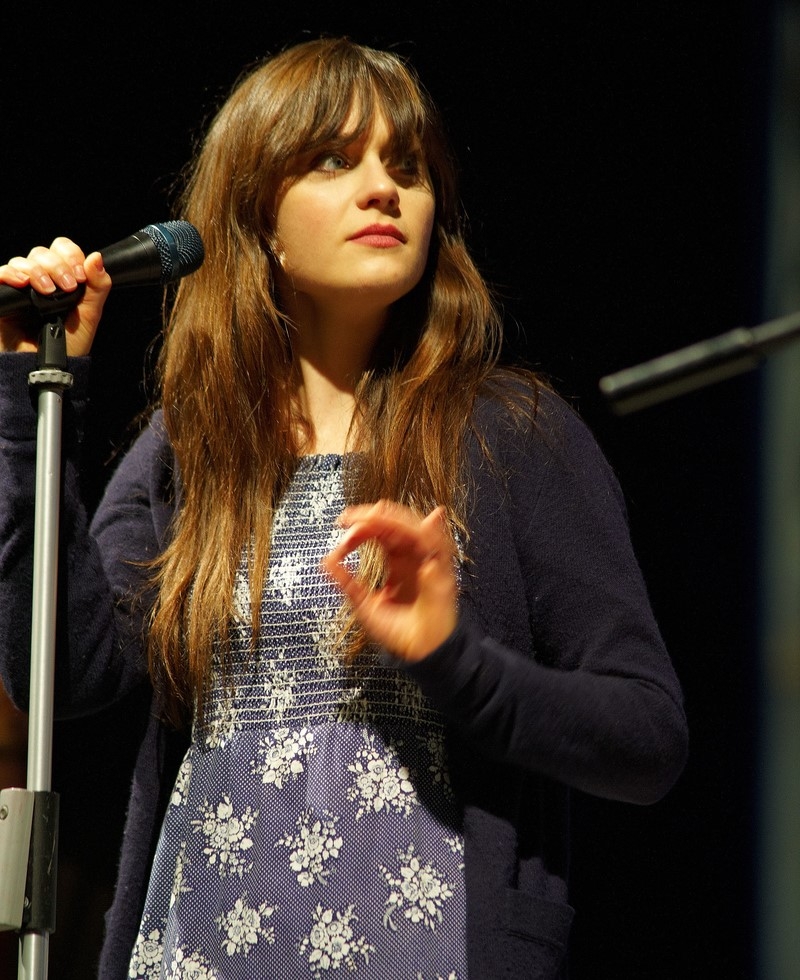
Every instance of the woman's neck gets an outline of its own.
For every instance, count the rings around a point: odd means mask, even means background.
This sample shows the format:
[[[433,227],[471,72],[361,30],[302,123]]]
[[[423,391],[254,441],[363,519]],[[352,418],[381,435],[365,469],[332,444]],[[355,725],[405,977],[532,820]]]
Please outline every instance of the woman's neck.
[[[312,438],[305,450],[310,454],[324,454],[331,453],[342,454],[346,452],[354,408],[354,386],[341,386],[325,373],[318,370],[316,366],[301,359],[302,385],[298,395],[301,407],[312,428]]]
[[[308,453],[344,453],[348,446],[348,437],[354,412],[356,387],[368,364],[375,342],[384,323],[373,315],[366,320],[351,316],[344,318],[318,317],[306,319],[297,325],[295,336],[295,350],[301,373],[301,387],[298,393],[301,408],[312,427],[312,439],[307,448]]]

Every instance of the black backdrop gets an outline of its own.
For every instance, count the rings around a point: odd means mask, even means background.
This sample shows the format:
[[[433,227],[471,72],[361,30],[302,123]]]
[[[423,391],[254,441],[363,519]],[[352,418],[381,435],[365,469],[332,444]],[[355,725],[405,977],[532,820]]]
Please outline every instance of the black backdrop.
[[[2,157],[0,255],[16,254],[63,233],[94,249],[168,216],[172,185],[207,117],[243,67],[280,46],[321,32],[341,33],[409,55],[442,108],[462,167],[462,188],[476,259],[505,300],[510,351],[545,369],[594,429],[626,491],[635,541],[656,610],[685,689],[692,736],[691,762],[676,788],[664,801],[647,809],[580,797],[575,814],[574,882],[575,920],[574,980],[754,976],[758,737],[756,618],[758,375],[746,375],[626,417],[615,417],[597,393],[600,376],[759,318],[764,210],[763,162],[771,46],[768,3],[684,4],[650,0],[648,4],[456,3],[430,1],[396,7],[316,5],[170,5],[82,11],[83,25],[66,23],[67,10],[42,33],[17,31],[2,41]],[[113,875],[131,745],[122,710],[97,719],[56,726],[54,786],[62,795],[59,925],[51,943],[51,978],[88,976]],[[99,493],[131,416],[144,405],[143,368],[159,317],[157,290],[113,294],[95,353],[94,410],[88,442],[93,494]]]

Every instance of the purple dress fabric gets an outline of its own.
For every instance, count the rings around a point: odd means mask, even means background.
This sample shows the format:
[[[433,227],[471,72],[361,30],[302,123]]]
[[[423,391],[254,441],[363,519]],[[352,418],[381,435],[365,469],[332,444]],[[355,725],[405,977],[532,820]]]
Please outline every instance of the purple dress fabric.
[[[274,520],[269,573],[261,603],[262,639],[253,651],[246,554],[239,565],[232,645],[232,685],[226,685],[217,668],[205,722],[196,726],[168,806],[129,976],[154,980],[279,977],[283,980],[319,980],[341,976],[378,980],[389,977],[466,980],[465,909],[462,836],[445,758],[443,721],[415,683],[376,651],[346,665],[334,648],[339,597],[320,569],[320,561],[342,532],[334,523],[344,505],[341,456],[304,457]]]

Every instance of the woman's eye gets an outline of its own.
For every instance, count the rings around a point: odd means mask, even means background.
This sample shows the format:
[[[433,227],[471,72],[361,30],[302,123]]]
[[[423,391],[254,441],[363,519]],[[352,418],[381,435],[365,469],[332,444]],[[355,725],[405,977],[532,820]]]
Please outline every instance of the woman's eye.
[[[329,172],[334,172],[342,169],[346,169],[349,165],[348,161],[342,154],[336,153],[328,153],[318,158],[314,165],[314,169]]]
[[[410,153],[399,160],[398,169],[404,173],[410,175],[415,175],[419,173],[421,168],[421,163],[418,155],[414,153]]]
[[[426,183],[428,178],[428,173],[424,157],[419,151],[410,151],[400,155],[392,165],[397,179],[411,184]]]

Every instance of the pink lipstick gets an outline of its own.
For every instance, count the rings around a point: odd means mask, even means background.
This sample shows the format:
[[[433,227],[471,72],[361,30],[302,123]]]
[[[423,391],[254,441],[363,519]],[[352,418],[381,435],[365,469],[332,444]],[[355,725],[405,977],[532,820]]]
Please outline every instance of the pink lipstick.
[[[365,227],[347,239],[378,248],[388,248],[395,247],[406,242],[406,237],[393,225],[376,223]]]

